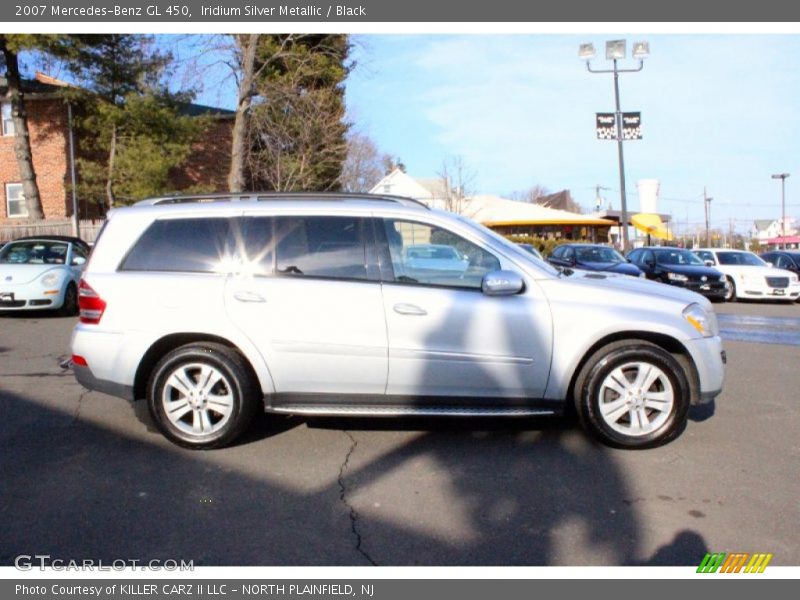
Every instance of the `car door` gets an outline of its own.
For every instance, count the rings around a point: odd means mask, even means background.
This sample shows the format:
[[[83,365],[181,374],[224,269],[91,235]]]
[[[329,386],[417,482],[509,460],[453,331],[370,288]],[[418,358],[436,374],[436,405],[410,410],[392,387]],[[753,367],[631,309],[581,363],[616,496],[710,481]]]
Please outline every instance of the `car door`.
[[[389,374],[386,392],[390,396],[414,396],[417,403],[441,403],[443,397],[471,398],[476,405],[488,398],[541,398],[546,387],[550,364],[552,340],[552,327],[549,307],[546,300],[538,291],[530,288],[518,295],[493,297],[481,293],[483,275],[507,265],[491,252],[463,236],[439,227],[411,220],[385,219],[378,230],[383,279],[383,300],[387,326],[389,351]],[[405,260],[404,248],[421,242],[450,245],[467,258],[466,267],[428,268],[419,261],[411,264]]]
[[[226,305],[229,316],[262,352],[278,394],[384,394],[387,377],[387,334],[377,264],[371,264],[367,252],[367,238],[373,234],[368,219],[349,216],[299,216],[245,216],[240,253],[244,255],[242,272],[230,276],[226,285]]]

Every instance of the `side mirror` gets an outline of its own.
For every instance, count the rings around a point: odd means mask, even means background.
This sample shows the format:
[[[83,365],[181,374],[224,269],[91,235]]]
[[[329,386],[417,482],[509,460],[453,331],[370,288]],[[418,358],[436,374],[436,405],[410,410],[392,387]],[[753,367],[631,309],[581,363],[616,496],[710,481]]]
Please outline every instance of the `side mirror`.
[[[489,296],[502,296],[518,294],[524,288],[524,282],[521,276],[515,272],[506,270],[490,271],[483,278],[481,288],[483,293]]]
[[[710,267],[716,266],[715,265],[714,261],[707,259],[704,261],[705,266]]]
[[[85,264],[87,259],[81,256],[77,256],[73,258],[72,262],[72,266],[81,266]]]

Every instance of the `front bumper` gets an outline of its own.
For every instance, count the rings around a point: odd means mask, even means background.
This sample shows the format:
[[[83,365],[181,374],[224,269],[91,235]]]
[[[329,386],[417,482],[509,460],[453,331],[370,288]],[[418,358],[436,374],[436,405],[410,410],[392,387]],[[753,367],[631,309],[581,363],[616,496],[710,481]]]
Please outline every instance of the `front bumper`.
[[[685,345],[690,354],[696,368],[699,382],[699,398],[695,398],[695,403],[703,404],[711,401],[722,392],[724,381],[724,370],[727,357],[722,347],[721,336],[689,340]]]
[[[63,301],[63,289],[47,289],[36,282],[30,284],[10,286],[6,285],[0,285],[0,311],[23,310],[37,310],[55,308],[60,308]]]

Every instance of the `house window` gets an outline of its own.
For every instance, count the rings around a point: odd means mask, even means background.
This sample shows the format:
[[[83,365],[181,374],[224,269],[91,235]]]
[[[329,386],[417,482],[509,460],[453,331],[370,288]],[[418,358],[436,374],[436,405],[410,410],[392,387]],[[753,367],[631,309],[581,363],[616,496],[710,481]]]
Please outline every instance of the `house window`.
[[[6,194],[7,216],[10,217],[27,217],[28,214],[23,192],[23,186],[19,183],[10,183],[6,185]]]
[[[10,103],[5,102],[1,104],[2,124],[2,136],[10,136],[14,135],[15,131],[14,124],[12,116],[11,105]]]

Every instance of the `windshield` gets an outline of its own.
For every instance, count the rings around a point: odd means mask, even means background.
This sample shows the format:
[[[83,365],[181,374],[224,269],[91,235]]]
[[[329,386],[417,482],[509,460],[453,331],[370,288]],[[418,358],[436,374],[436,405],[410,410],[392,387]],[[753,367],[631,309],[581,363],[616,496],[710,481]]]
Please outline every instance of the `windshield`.
[[[577,260],[583,262],[614,263],[619,263],[626,262],[624,258],[617,251],[612,248],[606,247],[586,247],[575,249]]]
[[[28,264],[32,265],[53,264],[65,264],[68,247],[67,244],[60,242],[36,241],[25,241],[13,242],[6,245],[0,251],[0,264]]]
[[[656,263],[663,265],[679,265],[700,266],[704,266],[704,262],[694,254],[688,250],[674,249],[662,250],[655,251],[656,259]]]
[[[560,271],[542,259],[539,259],[531,253],[521,248],[516,244],[490,229],[462,215],[455,215],[460,221],[484,235],[491,238],[495,242],[499,244],[513,255],[534,262],[540,268],[546,272],[554,276],[559,275]]]
[[[717,254],[719,263],[722,265],[733,265],[756,266],[767,266],[767,263],[754,254],[746,252],[718,252]]]

